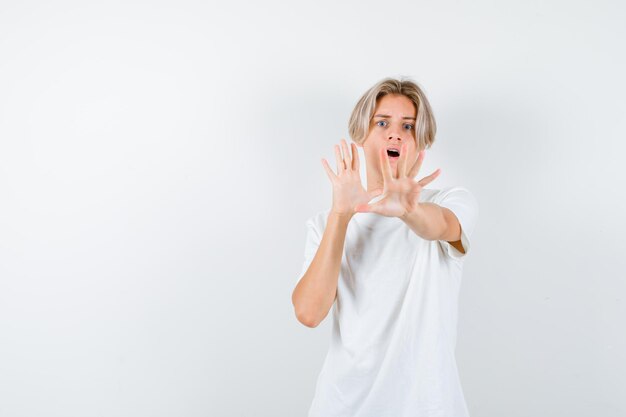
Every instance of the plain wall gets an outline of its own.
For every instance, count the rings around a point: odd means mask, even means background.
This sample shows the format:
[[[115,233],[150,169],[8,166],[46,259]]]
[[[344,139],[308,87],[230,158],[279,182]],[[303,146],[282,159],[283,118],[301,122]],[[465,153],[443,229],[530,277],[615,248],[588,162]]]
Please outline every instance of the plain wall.
[[[0,2],[0,416],[34,416],[305,416],[330,338],[331,315],[315,330],[302,326],[295,318],[290,298],[304,258],[305,220],[331,204],[331,186],[319,159],[334,161],[333,145],[348,136],[347,122],[355,102],[366,89],[385,76],[409,76],[422,86],[431,101],[439,130],[418,178],[441,168],[443,172],[428,188],[460,185],[472,190],[480,205],[480,214],[463,274],[456,356],[471,417],[626,416],[626,269],[625,250],[626,56],[626,8],[622,2],[545,1],[481,2],[243,2]]]

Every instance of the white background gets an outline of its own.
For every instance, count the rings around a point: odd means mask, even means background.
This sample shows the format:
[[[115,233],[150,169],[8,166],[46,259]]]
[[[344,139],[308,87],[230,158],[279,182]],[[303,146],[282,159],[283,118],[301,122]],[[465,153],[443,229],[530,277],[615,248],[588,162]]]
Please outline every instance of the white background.
[[[432,103],[439,130],[419,178],[441,167],[442,173],[428,188],[460,185],[472,190],[480,205],[480,215],[465,268],[460,303],[457,357],[465,395],[472,417],[626,416],[625,178],[626,128],[626,9],[622,2],[545,1],[481,2],[216,2],[0,2],[0,416],[305,416],[330,339],[330,315],[317,329],[306,328],[295,319],[290,296],[304,260],[305,220],[331,203],[331,186],[319,159],[326,158],[335,166],[332,146],[345,136],[350,113],[361,93],[385,76],[408,76],[421,84]]]

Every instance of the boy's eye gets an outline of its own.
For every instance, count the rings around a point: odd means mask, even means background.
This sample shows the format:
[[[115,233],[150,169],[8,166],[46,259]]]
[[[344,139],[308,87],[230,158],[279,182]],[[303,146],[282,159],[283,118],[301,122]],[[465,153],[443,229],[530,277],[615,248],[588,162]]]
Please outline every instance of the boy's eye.
[[[387,125],[387,121],[381,120],[380,120],[376,122],[376,125],[382,127]],[[404,125],[404,127],[406,130],[410,130],[414,129],[414,125],[408,123]]]

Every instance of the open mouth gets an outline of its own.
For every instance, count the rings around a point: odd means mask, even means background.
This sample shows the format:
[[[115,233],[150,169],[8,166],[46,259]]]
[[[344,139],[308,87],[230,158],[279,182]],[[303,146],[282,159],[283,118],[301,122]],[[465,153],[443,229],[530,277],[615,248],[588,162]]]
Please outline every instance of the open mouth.
[[[399,150],[389,148],[391,149],[387,149],[387,153],[390,158],[390,159],[399,158],[400,154]]]

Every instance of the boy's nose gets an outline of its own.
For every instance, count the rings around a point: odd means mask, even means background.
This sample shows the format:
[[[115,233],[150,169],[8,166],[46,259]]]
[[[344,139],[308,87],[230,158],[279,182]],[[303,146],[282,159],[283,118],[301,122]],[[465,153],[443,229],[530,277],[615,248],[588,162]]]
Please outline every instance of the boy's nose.
[[[402,137],[398,134],[394,132],[395,133],[390,133],[389,137],[387,138],[391,141],[393,140],[397,140],[401,141],[402,139]]]
[[[402,137],[398,129],[400,127],[393,125],[389,130],[389,140],[402,140]]]

